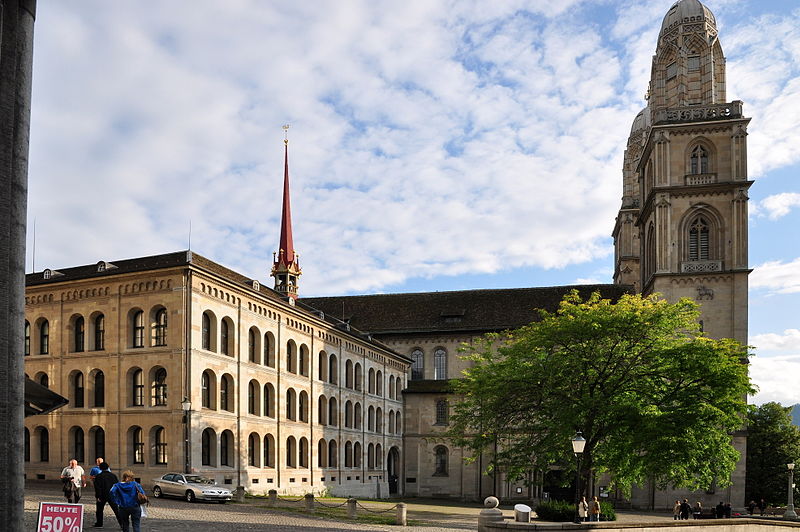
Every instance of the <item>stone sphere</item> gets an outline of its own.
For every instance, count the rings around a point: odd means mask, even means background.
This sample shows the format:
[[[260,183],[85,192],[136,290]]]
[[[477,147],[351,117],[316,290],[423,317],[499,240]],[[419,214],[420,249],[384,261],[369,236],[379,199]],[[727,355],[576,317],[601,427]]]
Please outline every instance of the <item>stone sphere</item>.
[[[496,497],[492,496],[488,496],[484,501],[484,506],[487,508],[497,508],[499,505],[499,501]]]

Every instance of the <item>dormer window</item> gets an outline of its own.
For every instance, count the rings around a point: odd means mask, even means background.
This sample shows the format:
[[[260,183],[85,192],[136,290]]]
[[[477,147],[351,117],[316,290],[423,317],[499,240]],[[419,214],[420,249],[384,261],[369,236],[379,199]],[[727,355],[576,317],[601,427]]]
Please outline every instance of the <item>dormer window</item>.
[[[253,280],[252,283],[252,289],[255,291],[259,291],[260,289],[260,284],[258,280]]]
[[[46,279],[51,279],[52,275],[52,270],[48,269],[45,269],[43,272],[43,278]]]

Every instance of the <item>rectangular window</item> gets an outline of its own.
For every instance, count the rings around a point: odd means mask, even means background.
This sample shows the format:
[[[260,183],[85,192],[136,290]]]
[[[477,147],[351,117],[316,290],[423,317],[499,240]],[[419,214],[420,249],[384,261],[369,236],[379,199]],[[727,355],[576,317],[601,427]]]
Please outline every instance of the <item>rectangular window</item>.
[[[700,70],[700,56],[689,56],[687,62],[687,69],[691,72]]]
[[[666,79],[669,80],[675,78],[677,75],[677,63],[673,62],[668,65],[667,64],[666,73]]]
[[[144,442],[135,442],[134,445],[134,463],[139,464],[144,463]]]
[[[156,444],[156,464],[167,464],[167,443],[160,442]]]

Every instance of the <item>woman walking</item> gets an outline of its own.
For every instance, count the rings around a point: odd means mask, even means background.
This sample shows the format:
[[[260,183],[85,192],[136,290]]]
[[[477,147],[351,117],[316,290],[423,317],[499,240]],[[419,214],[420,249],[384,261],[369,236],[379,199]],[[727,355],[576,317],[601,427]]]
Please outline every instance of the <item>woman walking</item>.
[[[117,483],[111,488],[110,497],[118,506],[118,517],[123,532],[130,532],[130,527],[131,523],[133,527],[133,532],[140,532],[141,511],[139,498],[139,494],[145,495],[144,491],[141,485],[135,481],[134,473],[129,470],[122,472],[122,481]]]

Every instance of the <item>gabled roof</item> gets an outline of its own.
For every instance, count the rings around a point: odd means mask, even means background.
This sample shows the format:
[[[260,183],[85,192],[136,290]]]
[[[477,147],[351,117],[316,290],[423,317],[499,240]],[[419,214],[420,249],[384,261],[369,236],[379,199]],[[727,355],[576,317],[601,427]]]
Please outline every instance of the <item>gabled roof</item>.
[[[616,300],[625,293],[633,293],[633,287],[626,285],[603,284],[507,289],[490,289],[440,292],[301,298],[302,303],[349,323],[357,329],[374,334],[406,334],[411,333],[499,331],[516,328],[528,324],[539,317],[535,309],[542,309],[552,312],[556,310],[564,295],[576,288],[583,298],[596,291],[604,298]]]

